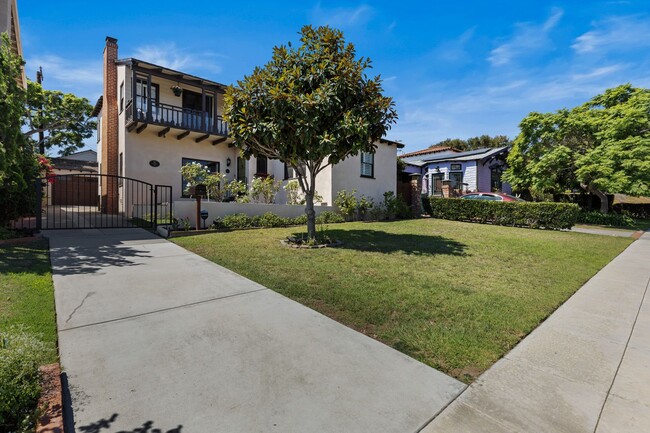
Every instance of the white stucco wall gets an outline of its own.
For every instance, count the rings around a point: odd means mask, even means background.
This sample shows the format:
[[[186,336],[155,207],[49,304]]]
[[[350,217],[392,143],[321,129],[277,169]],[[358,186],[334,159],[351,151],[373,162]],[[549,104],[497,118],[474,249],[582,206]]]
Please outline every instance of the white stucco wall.
[[[331,178],[331,196],[333,201],[339,191],[344,190],[350,191],[356,189],[358,198],[362,195],[372,198],[376,202],[383,201],[385,192],[390,191],[396,192],[397,178],[397,150],[396,146],[382,143],[378,143],[374,158],[374,178],[361,177],[361,162],[360,155],[350,157],[332,167]]]
[[[216,217],[221,217],[234,214],[243,213],[249,216],[263,215],[264,213],[271,212],[279,216],[287,218],[297,217],[305,214],[305,206],[298,206],[271,204],[243,203],[229,202],[220,202],[202,201],[201,206],[201,210],[207,210],[209,215],[205,225],[209,226]],[[183,199],[174,202],[173,207],[173,215],[177,218],[189,218],[193,226],[196,218],[196,201],[191,199]],[[336,211],[336,208],[332,206],[315,206],[315,210],[317,215],[324,211]]]

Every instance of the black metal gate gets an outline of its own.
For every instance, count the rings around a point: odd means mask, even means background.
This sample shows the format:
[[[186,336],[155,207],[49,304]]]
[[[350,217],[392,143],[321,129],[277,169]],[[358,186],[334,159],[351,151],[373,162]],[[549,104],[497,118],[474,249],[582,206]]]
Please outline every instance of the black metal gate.
[[[140,227],[154,230],[157,225],[172,225],[172,187],[167,185],[155,185],[139,180],[126,177],[92,173],[94,174],[83,174],[58,175],[48,178],[36,178],[36,205],[34,221],[35,230]]]

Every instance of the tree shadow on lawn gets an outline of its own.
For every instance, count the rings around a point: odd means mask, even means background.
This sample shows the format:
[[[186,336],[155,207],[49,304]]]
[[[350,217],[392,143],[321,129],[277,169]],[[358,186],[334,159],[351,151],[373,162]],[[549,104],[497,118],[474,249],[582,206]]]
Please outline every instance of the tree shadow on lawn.
[[[17,273],[26,272],[33,274],[42,275],[50,272],[50,268],[47,253],[47,243],[41,239],[37,241],[12,245],[12,244],[3,245],[0,249],[0,274]]]
[[[442,236],[434,235],[404,234],[393,233],[377,230],[349,230],[329,229],[324,232],[332,239],[340,240],[344,243],[336,248],[373,252],[388,253],[400,252],[411,255],[448,255],[461,256],[468,255],[465,251],[467,245]],[[293,235],[299,237],[305,233],[295,233]]]

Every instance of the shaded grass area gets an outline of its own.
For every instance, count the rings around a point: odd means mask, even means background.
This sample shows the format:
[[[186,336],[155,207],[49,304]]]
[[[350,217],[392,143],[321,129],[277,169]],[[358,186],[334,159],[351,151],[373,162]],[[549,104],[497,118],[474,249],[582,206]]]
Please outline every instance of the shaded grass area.
[[[643,231],[650,230],[650,219],[635,219],[634,224],[630,225],[616,226],[612,226],[592,224],[576,224],[575,228],[576,227],[587,228],[592,228],[617,230],[639,230]]]
[[[44,240],[38,240],[30,242],[0,245],[0,330],[8,328],[13,325],[23,326],[27,332],[35,335],[45,343],[47,347],[44,362],[48,363],[57,362],[56,347],[57,338],[55,316],[53,286],[48,251],[48,243]]]
[[[345,243],[342,247],[313,250],[298,250],[280,246],[280,240],[299,231],[295,228],[240,231],[174,239],[174,242],[399,350],[429,365],[469,383],[506,353],[550,314],[594,274],[631,243],[631,239],[563,232],[523,229],[431,219],[379,223],[348,223],[329,226],[328,235]]]

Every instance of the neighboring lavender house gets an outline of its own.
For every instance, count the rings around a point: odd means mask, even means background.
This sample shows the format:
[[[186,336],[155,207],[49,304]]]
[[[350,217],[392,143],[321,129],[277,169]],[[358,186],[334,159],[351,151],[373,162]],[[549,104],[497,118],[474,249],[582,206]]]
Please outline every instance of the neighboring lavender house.
[[[479,191],[484,192],[496,191],[511,193],[511,186],[501,180],[501,175],[507,167],[506,162],[509,146],[495,148],[485,148],[462,152],[450,147],[435,147],[402,155],[401,159],[407,164],[403,172],[422,175],[422,194],[443,196],[443,183],[448,183],[455,192],[462,193]]]

